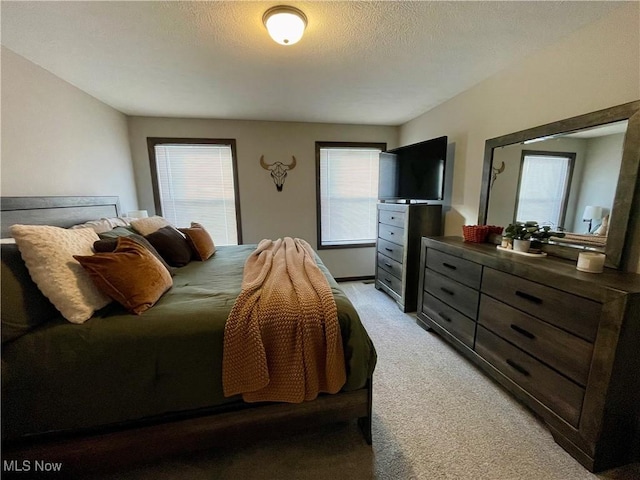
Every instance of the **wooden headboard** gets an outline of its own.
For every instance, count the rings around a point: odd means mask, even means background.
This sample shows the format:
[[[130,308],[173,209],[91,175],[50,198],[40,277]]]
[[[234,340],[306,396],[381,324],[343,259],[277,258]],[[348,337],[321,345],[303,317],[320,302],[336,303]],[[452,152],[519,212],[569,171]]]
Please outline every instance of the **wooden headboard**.
[[[43,196],[39,197],[1,197],[0,202],[1,217],[0,215],[1,231],[0,238],[10,237],[9,227],[14,224],[49,225],[67,228],[74,225],[105,217],[115,217],[120,215],[119,200],[117,196]]]

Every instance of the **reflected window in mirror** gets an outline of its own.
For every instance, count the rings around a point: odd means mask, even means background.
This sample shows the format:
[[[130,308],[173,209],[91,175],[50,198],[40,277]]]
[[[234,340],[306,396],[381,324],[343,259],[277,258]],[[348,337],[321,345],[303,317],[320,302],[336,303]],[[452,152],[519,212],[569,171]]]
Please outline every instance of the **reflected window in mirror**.
[[[565,224],[565,215],[569,192],[570,181],[576,154],[569,152],[547,152],[523,150],[522,155],[520,173],[516,203],[516,220],[521,222],[534,221],[541,225],[549,225],[554,230],[563,229]]]

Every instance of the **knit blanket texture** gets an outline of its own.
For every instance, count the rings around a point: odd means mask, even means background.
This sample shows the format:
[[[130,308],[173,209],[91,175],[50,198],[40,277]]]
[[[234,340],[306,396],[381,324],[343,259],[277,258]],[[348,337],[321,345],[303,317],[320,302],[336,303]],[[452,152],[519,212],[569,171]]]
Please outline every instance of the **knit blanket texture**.
[[[296,403],[315,399],[320,392],[337,393],[346,381],[345,361],[336,304],[327,279],[316,263],[314,250],[305,240],[287,237],[276,240],[262,240],[246,261],[241,292],[236,300],[225,325],[222,375],[224,396],[241,394],[245,402],[270,401]]]

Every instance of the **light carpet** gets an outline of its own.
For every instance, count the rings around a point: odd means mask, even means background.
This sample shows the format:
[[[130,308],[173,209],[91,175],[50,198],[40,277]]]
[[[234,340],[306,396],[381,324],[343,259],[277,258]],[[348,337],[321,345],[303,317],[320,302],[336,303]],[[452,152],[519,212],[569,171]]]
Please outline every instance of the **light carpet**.
[[[372,283],[347,282],[340,284],[357,309],[377,349],[378,363],[374,376],[373,421],[373,447],[367,446],[354,422],[328,425],[322,429],[290,437],[258,441],[242,448],[228,448],[171,458],[164,461],[102,478],[131,479],[192,479],[196,480],[267,479],[280,480],[301,479],[318,480],[361,479],[586,480],[592,479],[623,480],[640,479],[640,465],[636,464],[595,475],[585,469],[556,443],[549,432],[535,416],[435,334],[424,330],[416,324],[415,314],[403,314],[389,296],[376,290]]]

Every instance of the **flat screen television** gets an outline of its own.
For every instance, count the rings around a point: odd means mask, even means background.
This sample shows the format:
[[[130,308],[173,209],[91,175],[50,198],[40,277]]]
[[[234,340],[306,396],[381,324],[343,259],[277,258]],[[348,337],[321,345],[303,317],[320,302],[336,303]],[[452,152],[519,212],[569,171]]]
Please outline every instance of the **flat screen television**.
[[[442,201],[444,197],[444,182],[448,137],[444,136],[391,150],[380,154],[378,195],[379,200],[388,202],[437,201]]]

